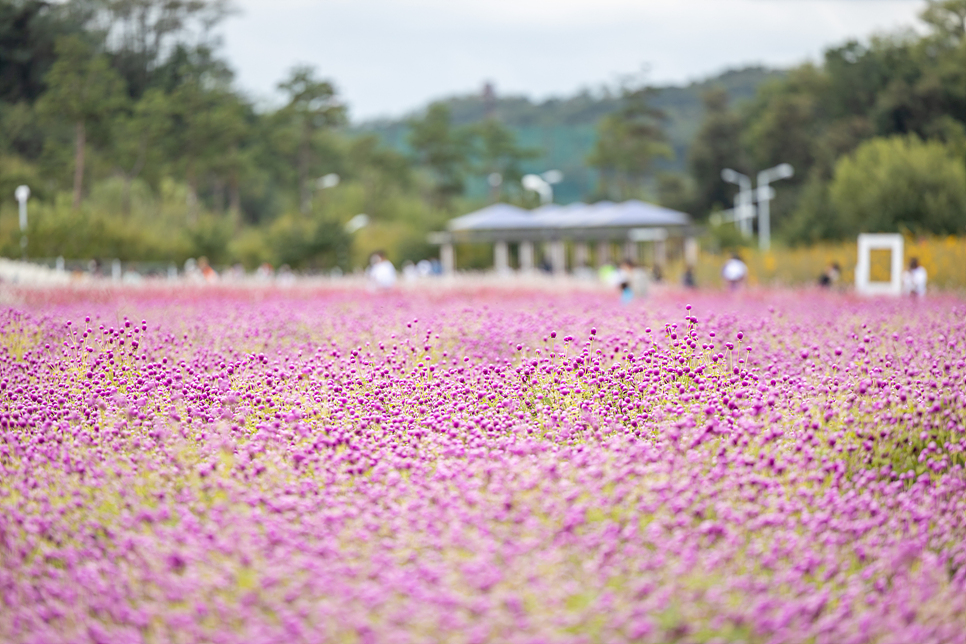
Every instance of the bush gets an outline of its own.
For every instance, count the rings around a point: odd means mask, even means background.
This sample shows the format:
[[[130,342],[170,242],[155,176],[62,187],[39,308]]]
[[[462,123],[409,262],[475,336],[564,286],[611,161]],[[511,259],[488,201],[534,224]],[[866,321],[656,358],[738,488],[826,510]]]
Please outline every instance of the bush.
[[[829,187],[830,203],[849,232],[896,232],[905,230],[918,234],[957,234],[966,232],[966,169],[961,158],[957,159],[946,145],[934,141],[924,142],[915,137],[875,138],[861,145],[854,153],[843,158],[836,165],[834,178]]]

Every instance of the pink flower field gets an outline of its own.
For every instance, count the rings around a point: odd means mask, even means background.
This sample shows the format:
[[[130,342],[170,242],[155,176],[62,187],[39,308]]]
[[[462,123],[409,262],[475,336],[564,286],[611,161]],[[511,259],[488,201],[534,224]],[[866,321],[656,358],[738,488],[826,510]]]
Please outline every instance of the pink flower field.
[[[0,639],[9,643],[214,643],[387,642],[508,643],[719,642],[832,644],[966,642],[966,306],[960,299],[859,300],[822,292],[669,295],[624,307],[602,294],[499,293],[390,295],[190,289],[181,292],[144,289],[104,295],[71,291],[36,292],[0,310]]]

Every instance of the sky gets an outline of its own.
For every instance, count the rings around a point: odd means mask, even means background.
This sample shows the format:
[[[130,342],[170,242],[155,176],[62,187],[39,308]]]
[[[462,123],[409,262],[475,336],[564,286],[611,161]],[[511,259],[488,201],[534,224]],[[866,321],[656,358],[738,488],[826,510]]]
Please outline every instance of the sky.
[[[275,87],[295,64],[313,64],[321,76],[334,81],[355,122],[384,117],[400,117],[438,98],[480,91],[485,82],[492,82],[500,95],[524,95],[537,100],[615,84],[621,77],[647,69],[647,79],[654,84],[682,84],[713,75],[727,69],[753,64],[782,67],[820,58],[825,47],[848,40],[913,26],[925,2],[915,0],[235,0],[240,13],[228,19],[223,28],[224,51],[235,70],[238,86],[260,102],[273,105],[281,100]]]

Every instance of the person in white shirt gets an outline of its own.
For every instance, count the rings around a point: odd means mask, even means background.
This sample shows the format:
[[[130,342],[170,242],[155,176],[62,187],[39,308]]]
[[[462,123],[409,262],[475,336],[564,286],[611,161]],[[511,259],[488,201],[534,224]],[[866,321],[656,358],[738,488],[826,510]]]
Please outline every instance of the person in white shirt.
[[[393,287],[396,281],[396,271],[394,265],[386,257],[382,251],[377,251],[371,256],[369,274],[371,279],[378,288],[387,289]]]
[[[742,261],[737,253],[733,253],[731,257],[725,264],[722,270],[722,277],[728,283],[730,290],[736,290],[746,278],[748,270],[746,264]]]
[[[920,265],[917,258],[911,258],[909,266],[909,270],[905,271],[902,276],[903,286],[903,293],[920,297],[925,295],[928,275],[925,268]]]

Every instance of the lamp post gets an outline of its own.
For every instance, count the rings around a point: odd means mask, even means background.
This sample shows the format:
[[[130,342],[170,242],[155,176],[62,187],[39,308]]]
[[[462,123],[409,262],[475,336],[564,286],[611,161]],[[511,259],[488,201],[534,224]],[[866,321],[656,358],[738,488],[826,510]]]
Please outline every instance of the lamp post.
[[[19,226],[21,233],[21,240],[20,244],[22,249],[23,259],[26,259],[27,245],[27,235],[26,235],[28,223],[27,214],[27,201],[30,195],[30,188],[26,185],[19,185],[15,191],[15,197],[19,204]]]
[[[524,188],[538,193],[540,198],[541,204],[551,203],[553,199],[553,193],[552,186],[541,177],[535,174],[527,174],[522,177],[521,183]]]
[[[534,174],[529,174],[522,176],[521,183],[525,189],[537,192],[541,199],[541,204],[553,203],[553,184],[559,183],[563,178],[562,172],[558,170],[549,170],[540,175]]]
[[[769,186],[769,182],[792,177],[794,173],[793,167],[786,162],[777,166],[759,172],[757,176],[757,189],[759,236],[759,245],[761,250],[766,251],[770,250],[770,201],[774,196],[774,192]]]
[[[339,185],[341,177],[335,173],[329,173],[317,179],[316,185],[317,189],[323,190],[335,187]]]
[[[753,216],[752,193],[751,181],[749,177],[729,168],[727,168],[721,171],[721,177],[725,181],[739,186],[739,192],[735,199],[735,218],[743,235],[750,236],[751,232],[750,227],[750,221]]]

